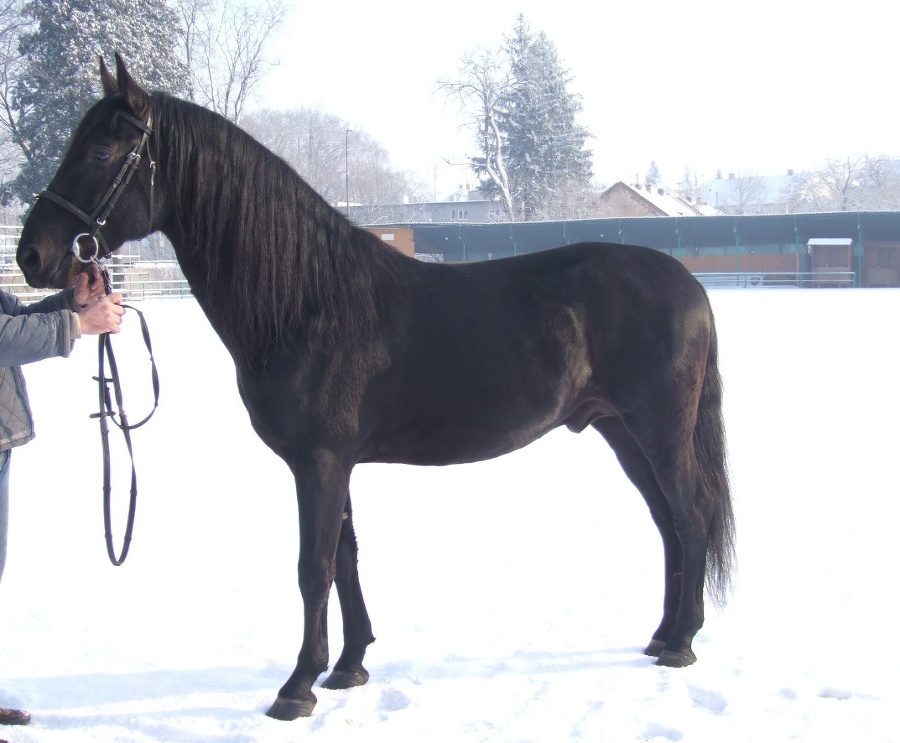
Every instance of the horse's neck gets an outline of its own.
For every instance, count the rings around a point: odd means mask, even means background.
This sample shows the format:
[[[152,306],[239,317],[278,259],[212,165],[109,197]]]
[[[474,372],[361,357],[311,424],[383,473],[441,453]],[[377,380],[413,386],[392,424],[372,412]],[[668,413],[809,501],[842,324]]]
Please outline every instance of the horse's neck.
[[[193,187],[214,176],[229,179],[239,168],[228,145],[203,143],[202,165],[188,165],[194,171],[174,175],[176,163],[166,163],[173,168],[173,182],[187,184],[182,192],[168,192],[170,217],[163,230],[174,246],[182,270],[206,315],[233,354],[255,352],[261,345],[269,348],[286,340],[308,346],[324,345],[338,333],[344,339],[364,337],[370,330],[380,284],[401,273],[384,252],[391,250],[366,233],[355,230],[297,176],[274,162],[265,185],[234,182],[226,203],[204,203],[217,198],[217,188]],[[252,215],[238,226],[195,219],[199,214],[211,221],[236,214]],[[252,204],[252,199],[275,192],[280,203]],[[267,157],[248,141],[242,158]],[[186,163],[197,163],[196,153],[178,153],[168,156]]]
[[[269,356],[267,349],[280,345],[288,333],[294,348],[311,346],[313,331],[309,331],[307,324],[291,321],[289,314],[279,314],[278,302],[271,297],[275,287],[266,286],[257,279],[259,285],[254,288],[240,282],[249,282],[250,278],[228,263],[216,266],[218,257],[215,252],[223,247],[203,234],[195,234],[190,224],[182,224],[173,211],[171,217],[161,230],[171,242],[178,262],[195,298],[215,331],[238,364],[254,363]],[[198,213],[217,214],[216,205],[195,203],[188,205],[181,204],[181,209],[194,210]],[[302,295],[301,286],[292,292],[295,299]],[[247,341],[254,338],[263,339],[256,344]],[[243,236],[232,235],[233,240]]]

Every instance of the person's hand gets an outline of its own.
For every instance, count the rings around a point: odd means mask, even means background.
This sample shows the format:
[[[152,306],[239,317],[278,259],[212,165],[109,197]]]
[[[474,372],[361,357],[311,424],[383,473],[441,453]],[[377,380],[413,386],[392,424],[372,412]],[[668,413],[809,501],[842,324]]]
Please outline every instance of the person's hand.
[[[113,293],[108,295],[104,295],[92,301],[78,313],[82,334],[118,333],[125,310],[121,305],[123,298],[120,293]]]
[[[87,270],[78,274],[74,284],[74,300],[78,307],[84,308],[92,301],[104,295],[105,291],[104,283],[97,265],[92,263]]]

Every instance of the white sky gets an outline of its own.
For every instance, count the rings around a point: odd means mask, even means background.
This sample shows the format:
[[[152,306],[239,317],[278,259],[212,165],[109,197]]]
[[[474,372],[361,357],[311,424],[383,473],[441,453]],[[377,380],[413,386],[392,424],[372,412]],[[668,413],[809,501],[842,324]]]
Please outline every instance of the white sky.
[[[702,182],[718,170],[766,175],[812,167],[823,158],[858,153],[898,155],[897,28],[893,11],[873,0],[848,3],[761,0],[740,5],[702,0],[682,2],[585,3],[581,1],[459,2],[432,4],[388,0],[344,3],[302,3],[293,12],[272,51],[281,63],[265,79],[258,104],[276,108],[317,106],[371,135],[387,149],[394,167],[415,172],[442,196],[467,179],[464,169],[450,167],[474,152],[468,132],[460,130],[456,104],[436,92],[436,79],[456,77],[463,52],[479,47],[492,48],[512,31],[517,14],[523,12],[533,31],[545,31],[574,79],[569,89],[583,95],[583,124],[592,132],[595,177],[608,184],[644,175],[652,159],[658,163],[663,180],[674,187],[690,165]]]

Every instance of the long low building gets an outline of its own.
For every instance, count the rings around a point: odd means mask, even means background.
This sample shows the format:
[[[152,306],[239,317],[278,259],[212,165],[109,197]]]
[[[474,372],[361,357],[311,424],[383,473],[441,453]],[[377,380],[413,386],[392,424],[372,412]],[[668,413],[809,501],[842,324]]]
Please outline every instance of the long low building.
[[[780,283],[780,278],[796,273],[815,286],[825,285],[821,274],[828,274],[836,285],[900,287],[900,212],[883,211],[738,216],[638,217],[581,220],[575,221],[474,224],[466,222],[393,225],[368,228],[390,244],[421,259],[446,262],[482,261],[535,252],[577,242],[604,242],[636,244],[661,250],[681,260],[695,275],[720,274],[762,284]]]

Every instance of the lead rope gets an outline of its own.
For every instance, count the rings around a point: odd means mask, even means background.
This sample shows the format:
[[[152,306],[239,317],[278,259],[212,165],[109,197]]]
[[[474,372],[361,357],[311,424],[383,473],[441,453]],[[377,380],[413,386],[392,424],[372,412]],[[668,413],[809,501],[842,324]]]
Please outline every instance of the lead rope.
[[[144,341],[150,357],[154,404],[149,414],[136,424],[129,424],[123,406],[123,396],[110,334],[106,333],[99,336],[98,353],[99,358],[98,375],[94,378],[98,383],[100,411],[89,417],[99,419],[103,460],[103,498],[105,537],[108,556],[114,566],[122,565],[127,556],[132,538],[137,497],[137,478],[130,432],[145,424],[153,415],[158,407],[159,395],[159,380],[146,321],[142,312],[132,306],[124,304],[122,306],[135,312],[139,318]],[[116,556],[111,525],[111,462],[109,442],[109,418],[122,432],[131,462],[131,482],[130,497],[125,534],[120,555]],[[106,294],[111,293],[112,289],[108,271],[98,261],[94,260],[101,273]],[[113,409],[109,387],[111,383],[116,402],[116,410]],[[110,375],[106,377],[106,362],[108,358]]]

